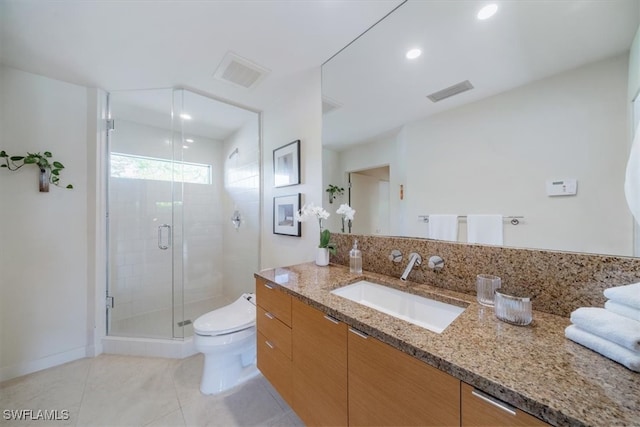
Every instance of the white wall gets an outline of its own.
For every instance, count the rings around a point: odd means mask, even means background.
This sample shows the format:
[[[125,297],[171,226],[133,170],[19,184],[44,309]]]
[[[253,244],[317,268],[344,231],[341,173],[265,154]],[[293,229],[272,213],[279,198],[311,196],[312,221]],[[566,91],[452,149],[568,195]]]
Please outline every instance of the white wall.
[[[260,239],[260,171],[259,116],[257,113],[255,119],[247,123],[224,142],[224,208],[222,214],[222,224],[224,244],[223,253],[223,264],[225,281],[224,292],[229,298],[234,299],[243,293],[255,291],[255,281],[253,274],[259,269],[260,247],[258,243]],[[241,226],[236,230],[231,221],[232,214],[237,209],[241,213]],[[238,152],[229,159],[229,155],[237,148]]]
[[[310,261],[314,260],[319,238],[318,224],[310,222],[302,223],[302,237],[293,237],[273,234],[273,196],[303,193],[302,204],[312,202],[317,205],[321,204],[323,196],[322,179],[321,110],[320,68],[316,68],[305,72],[297,76],[292,76],[290,89],[286,94],[263,113],[263,151],[262,155],[263,173],[263,202],[261,252],[261,268],[276,267]],[[274,149],[289,143],[297,139],[301,139],[301,185],[280,188],[274,188],[273,165],[272,154]]]
[[[85,356],[90,351],[93,321],[88,321],[88,284],[87,253],[88,247],[87,210],[87,153],[86,144],[87,92],[85,88],[0,66],[0,99],[2,122],[0,133],[0,148],[14,155],[48,150],[67,167],[62,174],[62,182],[74,184],[74,190],[52,187],[49,193],[38,193],[36,168],[26,167],[16,172],[0,170],[0,220],[0,239],[2,246],[0,259],[0,380],[6,379]]]

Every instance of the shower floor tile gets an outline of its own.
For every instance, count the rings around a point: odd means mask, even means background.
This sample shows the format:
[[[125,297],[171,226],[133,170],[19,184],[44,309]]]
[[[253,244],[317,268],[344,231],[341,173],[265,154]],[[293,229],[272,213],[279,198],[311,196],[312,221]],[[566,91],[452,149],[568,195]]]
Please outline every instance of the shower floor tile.
[[[0,418],[0,426],[15,426],[48,425],[65,426],[226,426],[248,426],[291,427],[304,426],[301,421],[261,375],[238,387],[216,396],[206,396],[198,392],[203,359],[200,354],[182,360],[102,354],[95,358],[83,359],[0,383],[0,410],[9,410],[47,410],[68,411],[69,419],[62,421],[11,421]]]

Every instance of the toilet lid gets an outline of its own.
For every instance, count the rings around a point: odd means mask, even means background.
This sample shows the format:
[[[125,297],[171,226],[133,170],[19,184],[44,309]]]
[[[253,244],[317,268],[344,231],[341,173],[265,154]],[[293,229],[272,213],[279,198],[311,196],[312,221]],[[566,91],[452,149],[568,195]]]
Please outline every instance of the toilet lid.
[[[194,332],[200,335],[220,335],[235,332],[253,326],[256,320],[256,306],[243,295],[231,304],[225,306],[205,314],[196,319],[194,323]]]

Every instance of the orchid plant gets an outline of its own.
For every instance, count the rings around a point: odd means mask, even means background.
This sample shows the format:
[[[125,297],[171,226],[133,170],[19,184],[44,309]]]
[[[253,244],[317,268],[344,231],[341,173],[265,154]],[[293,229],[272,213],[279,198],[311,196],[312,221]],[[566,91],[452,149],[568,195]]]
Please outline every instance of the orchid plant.
[[[337,253],[335,244],[330,241],[331,234],[327,228],[323,230],[322,221],[328,218],[331,215],[321,206],[316,206],[312,203],[303,206],[302,209],[294,214],[294,219],[299,222],[304,222],[309,219],[315,218],[318,222],[320,230],[320,235],[319,248],[324,248],[328,249],[330,253],[334,255]]]
[[[345,233],[345,220],[347,220],[349,231],[351,228],[351,222],[353,221],[356,211],[347,204],[341,204],[339,208],[336,211],[337,214],[342,215],[342,232]]]

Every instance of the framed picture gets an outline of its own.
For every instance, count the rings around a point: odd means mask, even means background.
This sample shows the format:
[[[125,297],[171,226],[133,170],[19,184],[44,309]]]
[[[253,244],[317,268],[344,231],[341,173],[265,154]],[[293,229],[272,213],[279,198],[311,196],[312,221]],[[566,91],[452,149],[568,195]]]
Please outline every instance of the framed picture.
[[[283,187],[293,185],[300,184],[300,140],[296,140],[273,151],[274,177],[274,187]]]
[[[294,213],[300,209],[301,197],[301,193],[291,195],[274,197],[273,218],[273,234],[279,234],[300,237],[301,235],[301,223],[294,219]]]

